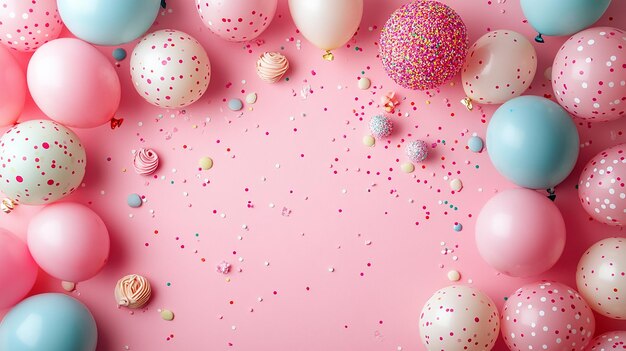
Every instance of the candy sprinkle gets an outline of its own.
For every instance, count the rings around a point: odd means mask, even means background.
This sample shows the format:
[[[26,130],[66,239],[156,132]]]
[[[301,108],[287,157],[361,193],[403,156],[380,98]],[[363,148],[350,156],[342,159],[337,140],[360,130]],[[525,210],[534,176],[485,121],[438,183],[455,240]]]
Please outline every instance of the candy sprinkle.
[[[164,310],[160,310],[160,314],[162,319],[168,321],[172,321],[174,318],[174,313],[171,311],[167,309],[162,309]]]
[[[373,136],[378,139],[386,137],[390,135],[393,129],[393,125],[390,119],[383,115],[375,115],[370,121],[370,131]]]
[[[418,163],[423,161],[427,158],[428,154],[428,147],[426,142],[421,140],[412,141],[407,144],[406,149],[406,153],[409,159],[414,162]]]
[[[380,44],[380,54],[384,68],[389,76],[397,83],[405,88],[421,90],[433,89],[452,79],[460,70],[465,60],[468,48],[468,39],[466,27],[460,16],[451,8],[437,1],[422,1],[411,2],[397,9],[391,16],[381,31]]]

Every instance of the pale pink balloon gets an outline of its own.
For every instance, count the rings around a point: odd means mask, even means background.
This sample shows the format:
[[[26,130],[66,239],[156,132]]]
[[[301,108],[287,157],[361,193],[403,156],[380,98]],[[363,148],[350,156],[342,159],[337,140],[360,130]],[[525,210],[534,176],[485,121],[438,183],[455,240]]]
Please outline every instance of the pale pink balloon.
[[[501,330],[504,341],[511,351],[545,350],[550,351],[561,351],[584,350],[586,346],[591,340],[595,331],[595,319],[592,311],[580,295],[573,289],[563,284],[556,282],[538,282],[525,285],[519,289],[507,299],[502,312]]]
[[[3,287],[0,291],[0,309],[11,307],[25,297],[32,288],[36,280],[38,269],[36,264],[31,256],[25,243],[10,232],[4,229],[0,228],[0,283]]]
[[[600,335],[594,338],[584,351],[613,351],[626,350],[626,331],[611,331]]]
[[[259,36],[269,25],[273,19],[277,6],[277,0],[196,0],[196,7],[201,19],[210,30],[217,35],[226,40],[238,42],[252,40]]]
[[[500,327],[499,314],[494,302],[484,293],[472,287],[459,285],[446,287],[437,291],[425,304],[420,315],[420,338],[428,351],[451,350],[480,351],[490,351],[498,336]]]
[[[607,121],[616,119],[624,115],[626,108],[626,53],[624,48],[626,33],[622,30],[610,27],[596,27],[579,32],[568,39],[559,50],[554,60],[552,68],[552,86],[559,104],[575,116],[590,121]]]
[[[483,207],[479,214],[476,224],[476,241],[479,252],[482,257],[490,266],[503,273],[511,276],[522,277],[535,276],[548,270],[558,261],[564,249],[566,238],[565,224],[559,209],[545,196],[533,190],[520,188],[502,191],[491,198]]]
[[[577,286],[581,294],[595,311],[607,317],[620,320],[626,320],[626,238],[607,238],[594,244],[584,253],[579,262],[576,276]]]
[[[497,30],[488,33],[479,38],[470,48],[464,65],[461,74],[464,91],[469,98],[476,102],[483,104],[501,104],[512,98],[519,96],[528,88],[535,76],[537,64],[537,57],[534,47],[523,35],[511,30]]]
[[[75,203],[56,203],[45,207],[31,219],[28,228],[27,242],[31,253],[38,265],[46,272],[52,276],[65,281],[78,282],[89,279],[96,275],[106,263],[108,259],[110,243],[108,231],[102,219],[91,209],[83,205]]]
[[[13,56],[4,47],[0,47],[0,87],[11,87],[10,89],[6,88],[0,89],[0,127],[12,125],[16,122],[23,109],[26,96],[26,76]]]
[[[81,128],[92,128],[103,124],[111,120],[119,106],[121,95],[120,82],[117,73],[112,65],[104,55],[93,46],[81,40],[72,38],[62,38],[50,42],[44,45],[35,52],[29,63],[27,73],[28,86],[34,101],[45,114],[52,119],[66,126]]]
[[[578,186],[578,193],[581,204],[587,213],[595,219],[606,224],[618,226],[622,226],[626,225],[626,144],[621,144],[602,151],[590,160],[581,173]]]
[[[56,39],[60,35],[63,25],[57,7],[57,0],[4,0],[0,2],[0,43],[17,50],[28,52],[33,51],[49,41]]]

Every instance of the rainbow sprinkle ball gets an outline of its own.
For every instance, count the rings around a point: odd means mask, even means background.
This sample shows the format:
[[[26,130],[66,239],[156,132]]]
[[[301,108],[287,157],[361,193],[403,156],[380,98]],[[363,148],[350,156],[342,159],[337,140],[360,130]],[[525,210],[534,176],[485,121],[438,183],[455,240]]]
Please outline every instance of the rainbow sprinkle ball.
[[[416,141],[412,141],[407,144],[406,149],[406,153],[409,159],[414,162],[418,163],[423,161],[427,158],[428,154],[428,147],[426,142],[422,140],[418,140]]]
[[[387,117],[383,115],[377,115],[372,117],[369,124],[371,134],[376,138],[379,139],[386,137],[390,135],[393,129],[393,125],[391,120]]]

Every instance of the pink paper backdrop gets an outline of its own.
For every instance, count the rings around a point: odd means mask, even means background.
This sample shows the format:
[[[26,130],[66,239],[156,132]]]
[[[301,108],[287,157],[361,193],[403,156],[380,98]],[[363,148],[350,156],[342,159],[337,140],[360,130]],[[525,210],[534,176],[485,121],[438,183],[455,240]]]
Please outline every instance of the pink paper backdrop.
[[[232,43],[221,40],[203,27],[192,0],[170,0],[152,29],[175,28],[195,36],[206,47],[214,71],[206,96],[184,111],[160,110],[145,103],[131,86],[128,58],[117,67],[123,86],[123,99],[117,118],[125,118],[122,127],[111,131],[109,126],[77,131],[87,148],[88,164],[84,186],[67,200],[87,204],[101,215],[110,230],[112,249],[109,263],[100,275],[79,285],[71,295],[86,303],[98,322],[100,351],[129,350],[424,350],[419,341],[418,318],[422,305],[435,290],[450,284],[445,274],[453,268],[461,272],[463,284],[471,284],[487,292],[502,307],[503,298],[531,279],[517,279],[499,275],[482,261],[475,248],[473,228],[479,209],[495,192],[514,187],[495,172],[485,151],[476,155],[465,148],[468,137],[475,133],[484,138],[491,107],[469,112],[458,102],[463,96],[459,77],[439,91],[421,92],[403,90],[386,77],[377,55],[379,31],[392,11],[406,1],[367,0],[360,30],[347,47],[336,51],[334,63],[321,60],[321,52],[303,39],[290,18],[286,0],[281,0],[276,18],[258,42]],[[563,257],[554,268],[537,279],[553,279],[575,286],[575,266],[582,252],[596,240],[625,233],[591,220],[578,204],[575,187],[581,168],[597,151],[625,141],[626,120],[602,124],[579,123],[582,152],[573,174],[557,188],[556,203],[566,219],[568,240]],[[471,43],[489,30],[508,28],[534,38],[533,29],[525,23],[517,0],[449,0],[445,2],[459,12],[468,26]],[[148,307],[133,313],[117,307],[112,293],[117,279],[129,273],[141,273],[151,280],[155,293]],[[392,137],[370,149],[361,143],[370,117],[382,111],[378,104],[381,94],[394,89],[401,97]],[[263,51],[281,51],[292,63],[286,79],[271,86],[260,81],[255,73],[255,60]],[[550,83],[542,75],[565,38],[546,37],[546,45],[534,44],[539,54],[538,74],[528,94],[551,96]],[[412,174],[403,173],[398,166],[405,161],[404,143],[417,138],[436,144],[428,160]],[[154,147],[163,161],[155,177],[143,177],[133,172],[131,149]],[[2,216],[2,226],[24,236],[28,221],[39,209],[23,206],[9,216]],[[626,2],[616,0],[598,24],[626,28]],[[258,93],[258,102],[237,113],[226,109],[229,98],[244,98],[250,92]],[[33,293],[62,290],[59,282],[41,273]],[[626,323],[599,317],[598,332],[626,328]],[[125,203],[129,193],[144,195],[147,201],[140,209],[131,209]],[[226,276],[215,272],[215,265],[223,260],[233,263],[233,272]],[[196,161],[206,155],[216,161],[212,170],[199,171]],[[369,76],[374,86],[365,92],[356,88],[358,76]],[[31,101],[21,120],[44,117]],[[463,191],[452,194],[447,182],[452,178],[462,179]],[[176,317],[171,323],[161,319],[157,309],[172,309]],[[14,53],[26,67],[29,55]],[[453,231],[454,222],[462,223],[463,231]],[[101,48],[111,61],[111,48]],[[500,341],[494,350],[506,350]],[[130,53],[134,43],[124,46]],[[305,99],[300,92],[311,91]]]

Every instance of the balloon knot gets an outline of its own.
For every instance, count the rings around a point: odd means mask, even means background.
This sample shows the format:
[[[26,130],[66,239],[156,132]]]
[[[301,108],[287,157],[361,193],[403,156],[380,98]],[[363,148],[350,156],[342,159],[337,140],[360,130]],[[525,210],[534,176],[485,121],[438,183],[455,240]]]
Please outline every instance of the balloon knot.
[[[12,212],[18,204],[16,202],[9,198],[4,198],[0,203],[0,208],[4,213],[8,214]]]
[[[461,104],[462,104],[466,107],[468,111],[472,111],[473,110],[473,106],[471,98],[467,97],[461,100],[460,99]]]
[[[544,43],[544,39],[542,38],[542,34],[540,33],[538,33],[534,40],[536,41],[534,42],[540,43]]]
[[[335,60],[334,59],[334,55],[331,52],[330,50],[326,50],[326,53],[322,56],[324,60],[331,61]]]
[[[547,197],[552,201],[554,202],[556,198],[555,190],[552,188],[548,189],[547,188],[548,195]]]

